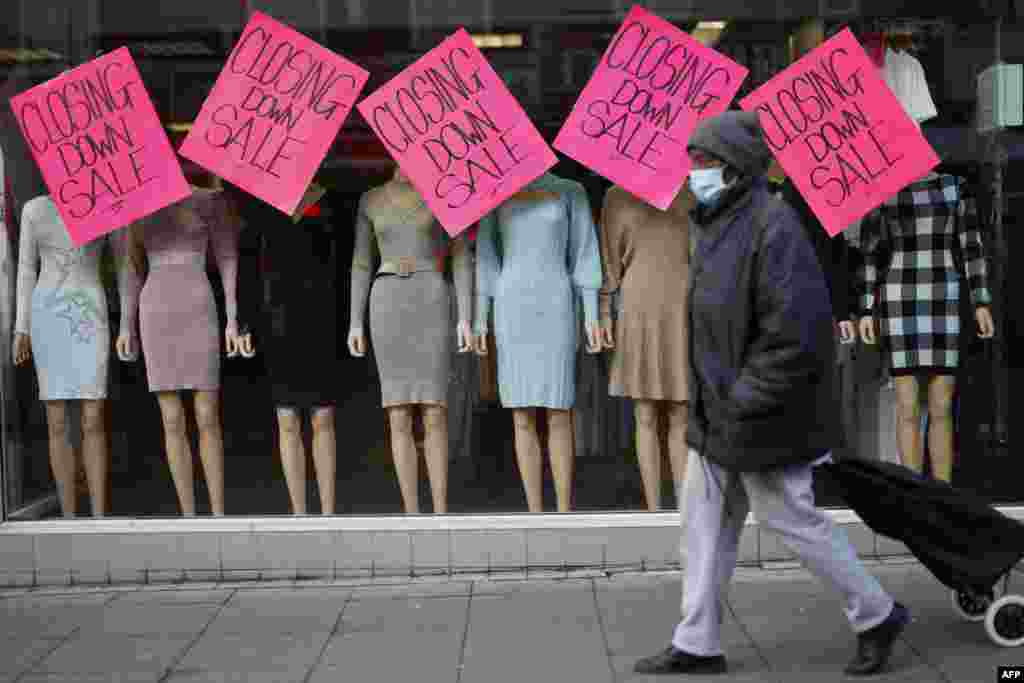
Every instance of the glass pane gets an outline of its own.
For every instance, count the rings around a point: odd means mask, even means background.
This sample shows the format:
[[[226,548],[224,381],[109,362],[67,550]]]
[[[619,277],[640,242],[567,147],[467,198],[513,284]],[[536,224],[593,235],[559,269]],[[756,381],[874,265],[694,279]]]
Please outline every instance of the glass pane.
[[[436,492],[451,513],[519,512],[529,509],[519,460],[540,449],[543,509],[552,512],[568,490],[573,510],[615,512],[647,510],[638,446],[645,462],[660,462],[660,507],[676,506],[670,455],[684,450],[667,401],[656,395],[655,421],[632,399],[608,395],[617,364],[631,365],[645,351],[629,339],[632,308],[628,283],[611,303],[618,348],[592,356],[579,349],[569,367],[575,397],[571,423],[542,413],[518,424],[499,398],[499,385],[513,383],[512,337],[491,337],[488,357],[455,353],[455,321],[472,317],[456,305],[453,249],[422,252],[444,264],[410,276],[372,273],[366,316],[352,320],[354,267],[360,198],[391,180],[395,165],[358,112],[351,113],[314,179],[326,192],[297,223],[181,158],[189,182],[218,195],[196,230],[240,218],[237,295],[257,347],[254,358],[227,357],[223,349],[228,303],[218,262],[213,256],[170,260],[145,236],[150,224],[76,251],[60,226],[45,226],[47,188],[9,107],[3,106],[0,139],[4,164],[4,243],[0,244],[0,403],[3,409],[5,497],[14,518],[59,518],[63,509],[87,516],[94,503],[113,516],[177,516],[192,509],[207,516],[222,502],[227,515],[319,513],[333,492],[335,514],[402,514],[414,496],[423,512],[432,512]],[[461,25],[474,34],[491,63],[549,142],[554,139],[630,5],[621,1],[331,0],[82,0],[11,0],[0,28],[0,82],[6,99],[102,53],[128,46],[171,142],[179,147],[242,31],[248,10],[265,12],[360,65],[371,73],[364,95],[382,85]],[[1009,450],[1019,308],[1010,304],[1019,282],[1009,263],[1024,191],[1018,186],[1024,146],[1017,130],[1004,132],[995,145],[975,132],[976,76],[994,60],[992,18],[928,16],[929,2],[897,22],[909,39],[893,44],[918,60],[939,114],[924,124],[924,133],[944,161],[937,171],[963,177],[975,198],[998,333],[992,342],[972,336],[975,312],[962,295],[953,405],[920,383],[919,426],[897,419],[897,393],[886,366],[893,361],[885,346],[842,345],[836,369],[848,443],[841,454],[899,462],[897,431],[915,427],[922,448],[940,457],[948,424],[954,435],[953,483],[999,502],[1017,501],[1015,460]],[[703,3],[648,2],[646,6],[751,69],[740,98],[784,70],[811,36],[828,36],[848,24],[862,38],[894,22],[841,14],[846,3],[773,3],[771,13],[750,2]],[[126,310],[117,275],[132,259],[116,260],[110,243],[132,235],[143,274],[139,308],[142,359],[123,363],[114,348]],[[582,184],[601,242],[601,210],[611,183],[564,156],[553,173]],[[84,343],[65,303],[61,269],[73,272],[98,336]],[[685,262],[676,271],[655,273],[660,295],[676,306],[682,302]],[[1020,24],[1003,27],[1003,61],[1024,62]],[[349,329],[363,326],[368,353],[356,358],[348,350]],[[669,344],[664,353],[674,375],[685,373],[686,353]],[[822,480],[818,485],[819,504],[840,507],[842,498]],[[395,369],[422,363],[448,372],[404,377]],[[412,411],[383,405],[396,394],[420,401]],[[205,368],[216,391],[191,392]],[[995,187],[1003,189],[1002,224],[997,226]],[[91,376],[104,390],[87,392],[80,385]],[[15,367],[14,346],[33,354]],[[424,339],[422,359],[407,339]],[[823,7],[827,17],[819,24],[806,24]],[[156,222],[183,219],[171,209]],[[847,268],[843,279],[856,283],[859,274]],[[560,480],[550,469],[552,444]],[[477,243],[462,237],[472,257]],[[557,466],[571,457],[571,472]]]

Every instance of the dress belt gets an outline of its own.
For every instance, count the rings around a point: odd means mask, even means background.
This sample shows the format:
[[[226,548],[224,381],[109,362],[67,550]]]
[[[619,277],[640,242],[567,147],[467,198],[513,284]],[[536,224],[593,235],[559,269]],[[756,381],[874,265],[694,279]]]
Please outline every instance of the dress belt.
[[[390,274],[406,278],[417,272],[437,272],[437,264],[435,260],[412,257],[401,257],[403,258],[383,260],[377,272],[378,275]]]
[[[194,266],[205,269],[206,265],[206,259],[205,255],[199,254],[192,254],[188,255],[164,256],[158,258],[149,258],[149,266],[151,269],[168,266],[176,266],[185,265]]]

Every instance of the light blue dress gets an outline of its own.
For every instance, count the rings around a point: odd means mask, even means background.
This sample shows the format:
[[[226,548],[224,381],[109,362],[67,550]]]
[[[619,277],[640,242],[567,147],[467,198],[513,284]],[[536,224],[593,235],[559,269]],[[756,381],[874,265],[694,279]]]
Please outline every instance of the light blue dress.
[[[17,286],[16,332],[30,335],[32,355],[37,373],[41,400],[96,400],[107,398],[108,367],[111,349],[106,298],[100,277],[100,260],[107,236],[100,237],[80,247],[74,247],[55,205],[48,195],[27,201],[22,211]]]
[[[579,305],[581,300],[585,320],[589,325],[597,322],[598,291],[602,283],[600,252],[592,211],[583,186],[576,182],[546,173],[522,190],[534,196],[514,196],[481,220],[477,240],[477,332],[485,332],[493,305],[500,403],[507,408],[541,407],[567,410],[574,405],[576,357],[580,342]]]

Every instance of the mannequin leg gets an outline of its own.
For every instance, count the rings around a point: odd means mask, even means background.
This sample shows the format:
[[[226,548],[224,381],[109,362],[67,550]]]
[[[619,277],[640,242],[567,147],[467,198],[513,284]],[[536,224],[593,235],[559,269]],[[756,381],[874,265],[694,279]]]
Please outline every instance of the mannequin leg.
[[[569,512],[572,504],[572,487],[574,471],[574,434],[571,410],[547,409],[548,429],[548,444],[552,473],[555,485],[557,506],[559,512]]]
[[[686,472],[689,450],[686,441],[686,432],[688,424],[688,402],[667,402],[667,415],[669,424],[668,435],[668,450],[672,472],[677,505],[681,504],[681,496]]]
[[[67,405],[65,401],[45,401],[47,417],[50,462],[57,489],[63,516],[68,518],[74,517],[77,511],[76,463],[73,449],[68,438],[67,427]]]
[[[422,409],[425,445],[425,457],[432,494],[434,512],[438,514],[447,513],[448,454],[448,433],[447,410],[444,406],[425,405]]]
[[[657,511],[660,507],[661,461],[662,457],[661,442],[658,427],[658,405],[656,401],[636,399],[634,403],[635,431],[635,443],[647,507],[649,511]]]
[[[183,515],[193,517],[196,513],[195,508],[194,479],[191,447],[188,439],[183,404],[177,391],[158,392],[157,397],[161,412],[164,431],[166,455]]]
[[[517,460],[527,499],[529,512],[540,513],[543,509],[542,480],[543,474],[541,449],[534,408],[513,409],[515,447]]]
[[[312,449],[321,506],[321,514],[326,515],[334,515],[336,508],[336,448],[335,415],[333,407],[319,407],[314,409],[311,419],[313,435],[312,440]]]
[[[390,426],[393,458],[406,514],[416,514],[420,512],[418,496],[418,454],[413,437],[413,405],[404,405],[387,408]]]
[[[105,400],[87,400],[82,402],[83,457],[90,495],[91,509],[93,517],[102,517],[108,512],[107,500],[109,461],[108,441],[104,416]]]
[[[225,513],[224,491],[223,436],[220,416],[218,391],[196,391],[194,400],[196,419],[199,432],[199,440],[200,456],[209,493],[213,515],[222,517]]]
[[[918,473],[923,473],[923,447],[921,429],[921,409],[919,397],[918,380],[913,376],[901,376],[895,378],[896,400],[896,419],[897,443],[902,464]]]
[[[952,412],[953,397],[956,385],[955,376],[943,376],[932,377],[928,385],[928,401],[929,419],[928,440],[932,469],[936,478],[947,483],[951,481],[954,456],[954,422]]]
[[[293,515],[307,515],[306,456],[303,440],[301,417],[295,409],[288,407],[278,407],[277,412],[279,435],[279,447],[283,469],[291,503]]]

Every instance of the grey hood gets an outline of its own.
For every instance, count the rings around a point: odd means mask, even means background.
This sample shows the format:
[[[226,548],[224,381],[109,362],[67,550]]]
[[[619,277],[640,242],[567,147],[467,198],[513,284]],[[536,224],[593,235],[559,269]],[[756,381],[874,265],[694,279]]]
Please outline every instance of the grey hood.
[[[700,123],[692,135],[688,144],[688,150],[696,149],[720,159],[746,176],[759,176],[766,172],[772,160],[772,154],[763,137],[758,117],[755,112],[727,111],[717,116],[707,119]]]

